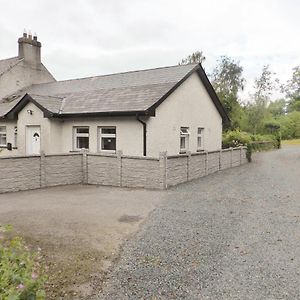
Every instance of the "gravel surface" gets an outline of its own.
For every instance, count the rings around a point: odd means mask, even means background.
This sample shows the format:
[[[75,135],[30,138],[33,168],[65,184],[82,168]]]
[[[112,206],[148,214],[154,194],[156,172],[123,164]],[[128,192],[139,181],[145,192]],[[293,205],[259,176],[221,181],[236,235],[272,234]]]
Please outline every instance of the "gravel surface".
[[[108,276],[106,285],[99,299],[300,299],[300,147],[294,146],[275,151],[255,154],[253,163],[220,172],[192,182],[175,187],[166,193],[167,200],[152,212],[137,234],[124,245],[120,258],[115,264]]]

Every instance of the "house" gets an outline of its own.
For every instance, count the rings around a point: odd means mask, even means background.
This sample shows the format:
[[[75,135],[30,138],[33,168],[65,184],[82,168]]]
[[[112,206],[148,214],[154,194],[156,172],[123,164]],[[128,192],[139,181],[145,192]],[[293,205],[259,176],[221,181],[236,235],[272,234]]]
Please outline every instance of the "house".
[[[94,153],[114,153],[118,150],[122,150],[124,155],[143,156],[158,156],[159,152],[167,151],[170,156],[186,152],[209,151],[221,149],[222,123],[230,122],[226,113],[200,64],[181,65],[83,78],[71,80],[57,81],[54,78],[41,62],[41,44],[35,36],[25,34],[18,40],[19,52],[17,57],[0,60],[0,139],[1,155],[34,155],[43,152],[47,154],[64,153],[85,149]]]

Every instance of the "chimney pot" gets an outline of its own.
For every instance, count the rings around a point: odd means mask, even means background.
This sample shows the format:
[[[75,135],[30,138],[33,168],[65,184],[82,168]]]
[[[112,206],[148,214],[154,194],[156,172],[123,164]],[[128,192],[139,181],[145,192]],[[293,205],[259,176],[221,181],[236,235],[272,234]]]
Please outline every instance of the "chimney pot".
[[[27,32],[25,28],[24,27],[23,33],[23,37],[27,38]]]

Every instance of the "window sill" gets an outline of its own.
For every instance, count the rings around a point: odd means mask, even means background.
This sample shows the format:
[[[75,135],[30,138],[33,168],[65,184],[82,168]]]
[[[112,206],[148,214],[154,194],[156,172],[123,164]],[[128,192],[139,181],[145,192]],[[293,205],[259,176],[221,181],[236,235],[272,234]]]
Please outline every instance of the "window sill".
[[[197,149],[197,152],[205,152],[205,150],[203,149]]]

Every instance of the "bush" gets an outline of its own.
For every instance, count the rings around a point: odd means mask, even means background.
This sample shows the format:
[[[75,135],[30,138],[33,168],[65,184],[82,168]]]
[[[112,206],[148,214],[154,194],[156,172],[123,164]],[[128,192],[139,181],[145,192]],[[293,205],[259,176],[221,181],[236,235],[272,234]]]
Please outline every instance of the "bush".
[[[247,146],[251,141],[251,137],[249,133],[237,130],[232,130],[234,131],[228,131],[223,134],[222,148],[238,147],[243,146]]]
[[[45,293],[43,289],[45,278],[40,275],[39,253],[40,249],[35,253],[31,252],[29,248],[24,243],[22,238],[13,236],[11,226],[0,226],[0,299],[7,300],[40,300],[45,299]]]

